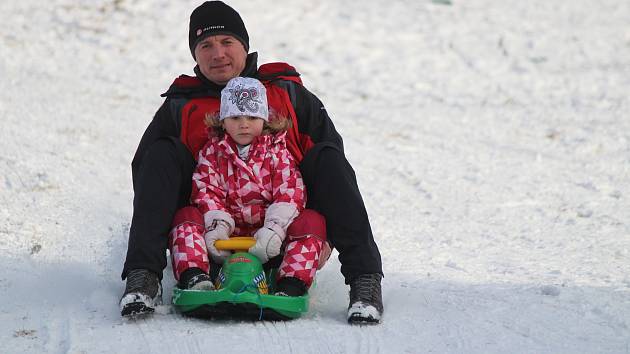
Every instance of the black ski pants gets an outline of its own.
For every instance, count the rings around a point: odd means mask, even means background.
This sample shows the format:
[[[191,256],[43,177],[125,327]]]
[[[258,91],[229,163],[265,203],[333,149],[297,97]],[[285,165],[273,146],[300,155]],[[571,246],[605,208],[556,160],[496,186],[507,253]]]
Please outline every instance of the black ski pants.
[[[122,275],[123,280],[131,269],[147,269],[161,276],[167,264],[166,250],[168,246],[168,235],[173,217],[177,210],[189,204],[195,161],[186,147],[176,138],[164,138],[156,141],[146,150],[134,177],[134,208],[130,230],[127,254]],[[347,283],[357,275],[369,273],[382,273],[381,257],[372,233],[368,217],[356,180],[355,173],[342,152],[334,144],[320,143],[310,149],[299,166],[305,183],[307,194],[307,207],[318,211],[326,218],[328,242],[338,250],[342,273]]]

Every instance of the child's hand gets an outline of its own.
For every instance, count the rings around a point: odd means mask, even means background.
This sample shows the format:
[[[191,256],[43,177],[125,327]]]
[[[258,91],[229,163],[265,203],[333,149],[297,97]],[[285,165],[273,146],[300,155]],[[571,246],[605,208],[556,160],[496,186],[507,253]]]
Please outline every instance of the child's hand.
[[[275,231],[267,227],[263,227],[258,230],[254,235],[256,240],[256,244],[248,250],[249,252],[259,258],[262,263],[266,263],[270,259],[280,254],[282,244],[284,240]]]
[[[225,240],[229,239],[230,229],[230,225],[226,221],[222,220],[214,220],[206,232],[204,236],[206,247],[213,261],[218,264],[222,264],[228,256],[229,257],[231,253],[225,250],[218,250],[214,245],[215,241],[220,240]]]

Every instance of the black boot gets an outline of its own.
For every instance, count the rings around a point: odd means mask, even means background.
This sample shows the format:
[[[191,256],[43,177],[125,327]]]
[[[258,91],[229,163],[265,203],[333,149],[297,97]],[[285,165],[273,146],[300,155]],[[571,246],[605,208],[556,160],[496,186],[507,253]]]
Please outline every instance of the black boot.
[[[378,273],[364,274],[358,276],[351,280],[350,285],[350,300],[347,319],[350,324],[376,324],[380,323],[381,318],[383,311],[383,307],[381,287],[381,283],[382,275]]]
[[[200,269],[201,268],[190,268],[186,270],[181,274],[178,286],[180,289],[193,290],[216,290],[209,275]]]
[[[301,280],[297,278],[293,277],[285,277],[278,280],[274,294],[274,295],[285,296],[292,296],[296,297],[299,296],[303,296],[306,292],[306,284]]]
[[[121,316],[131,316],[145,314],[154,312],[156,306],[162,303],[162,289],[160,280],[156,274],[145,269],[132,269],[127,275],[127,281],[125,291],[120,301]]]

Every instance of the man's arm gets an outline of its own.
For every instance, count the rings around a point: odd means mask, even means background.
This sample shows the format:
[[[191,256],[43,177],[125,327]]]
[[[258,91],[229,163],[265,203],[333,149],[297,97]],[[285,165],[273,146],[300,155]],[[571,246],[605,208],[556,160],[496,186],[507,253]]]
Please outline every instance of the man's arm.
[[[309,136],[313,144],[324,142],[332,143],[343,152],[343,140],[337,131],[322,102],[316,96],[301,85],[292,83],[292,88],[289,93],[294,102],[294,109],[297,115],[298,127],[299,133]]]

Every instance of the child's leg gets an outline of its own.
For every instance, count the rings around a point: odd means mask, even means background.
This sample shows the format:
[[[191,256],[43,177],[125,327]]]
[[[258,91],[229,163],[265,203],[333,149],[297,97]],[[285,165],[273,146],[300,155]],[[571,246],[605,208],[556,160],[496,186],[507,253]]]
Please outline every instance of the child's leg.
[[[173,223],[174,226],[169,235],[169,245],[172,258],[172,266],[175,279],[179,281],[183,272],[190,268],[198,268],[206,274],[209,272],[209,260],[203,235],[204,230],[202,214],[194,207],[186,207],[177,211]]]
[[[319,264],[319,258],[323,245],[323,241],[311,235],[308,235],[295,240],[290,240],[287,245],[284,257],[279,269],[278,278],[293,277],[302,281],[307,289],[311,286]]]
[[[287,231],[287,243],[283,260],[280,266],[278,276],[279,280],[283,278],[294,278],[298,279],[304,283],[306,290],[310,287],[312,283],[320,262],[320,257],[326,241],[326,226],[324,217],[320,214],[313,210],[306,209],[292,222]]]

